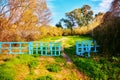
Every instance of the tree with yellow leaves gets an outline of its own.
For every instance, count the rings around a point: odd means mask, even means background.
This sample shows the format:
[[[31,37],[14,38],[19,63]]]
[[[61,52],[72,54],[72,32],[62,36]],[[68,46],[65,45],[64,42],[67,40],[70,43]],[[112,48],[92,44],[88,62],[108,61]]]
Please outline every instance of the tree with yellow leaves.
[[[6,39],[8,40],[4,39],[8,37],[5,37],[5,35],[7,36],[9,32],[14,35],[14,34],[18,36],[19,36],[24,39],[25,38],[29,36],[35,32],[36,28],[39,28],[36,26],[48,25],[51,19],[50,20],[51,14],[51,13],[48,7],[47,8],[46,0],[1,0],[0,3],[0,31],[1,35],[0,37],[0,41],[9,41],[12,39]],[[15,30],[17,32],[13,33],[11,32],[11,28]],[[8,38],[10,38],[15,39],[12,37],[12,36]],[[11,41],[15,41],[17,40],[13,40]],[[15,27],[10,27],[13,26]],[[7,34],[6,32],[7,30]]]

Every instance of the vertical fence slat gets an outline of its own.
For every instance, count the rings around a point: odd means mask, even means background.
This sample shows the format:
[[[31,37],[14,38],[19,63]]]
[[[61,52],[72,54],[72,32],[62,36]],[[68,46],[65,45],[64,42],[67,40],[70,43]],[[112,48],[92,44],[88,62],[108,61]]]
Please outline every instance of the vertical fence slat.
[[[56,45],[54,45],[54,50],[55,48],[54,53],[55,51],[55,57],[56,55]]]
[[[52,43],[50,41],[50,54],[53,55],[52,48]]]
[[[10,52],[8,53],[12,54],[12,43],[9,43],[9,48]]]
[[[29,54],[33,54],[33,43],[31,42],[29,42]]]
[[[41,41],[40,46],[40,50],[42,56],[43,54],[43,43]]]
[[[58,46],[59,56],[60,56],[61,47],[60,42]]]
[[[94,43],[94,52],[97,52],[97,48],[96,50],[97,46],[96,48],[97,45],[95,40]]]
[[[46,43],[45,46],[45,55],[47,55],[47,51],[48,49],[47,46],[48,48],[48,43]]]
[[[36,54],[38,54],[38,43],[36,43]]]
[[[20,47],[19,53],[22,54],[22,44],[23,43],[19,42],[19,49]]]
[[[2,53],[2,42],[0,42],[0,53]]]

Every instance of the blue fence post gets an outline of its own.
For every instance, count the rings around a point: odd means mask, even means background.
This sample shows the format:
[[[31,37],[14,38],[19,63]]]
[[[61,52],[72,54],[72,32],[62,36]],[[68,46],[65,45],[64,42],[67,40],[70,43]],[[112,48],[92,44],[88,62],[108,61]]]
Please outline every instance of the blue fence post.
[[[18,53],[22,54],[22,44],[23,43],[19,42],[20,52]]]
[[[50,42],[50,54],[53,55],[52,46],[52,42]]]
[[[9,48],[10,52],[8,53],[12,54],[12,42],[9,43]]]
[[[60,41],[58,47],[59,52],[59,56],[60,56],[61,46]]]
[[[45,43],[45,55],[47,55],[48,45],[48,43]]]
[[[95,40],[94,43],[94,52],[97,52],[96,47],[97,49],[97,45]]]
[[[33,54],[33,43],[31,42],[29,42],[29,54]]]
[[[36,43],[36,54],[38,54],[38,43]]]
[[[88,57],[90,57],[91,47],[91,43],[93,42],[89,41],[88,42]]]
[[[82,57],[85,51],[84,49],[85,47],[84,43],[82,41],[81,46],[81,52],[80,54]]]
[[[56,57],[56,47],[57,47],[55,42],[54,45],[54,52]]]
[[[43,43],[41,41],[40,46],[40,52],[42,56],[43,54]]]
[[[0,42],[0,53],[2,53],[2,42]]]

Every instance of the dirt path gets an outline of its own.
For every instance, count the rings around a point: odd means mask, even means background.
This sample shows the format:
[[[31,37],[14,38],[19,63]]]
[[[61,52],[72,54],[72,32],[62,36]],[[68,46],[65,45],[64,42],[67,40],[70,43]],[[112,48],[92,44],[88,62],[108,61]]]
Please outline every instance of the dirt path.
[[[63,57],[65,58],[68,65],[73,67],[75,68],[70,69],[73,70],[75,73],[76,71],[77,77],[78,75],[79,80],[86,80],[86,76],[76,68],[73,66],[74,65],[72,61],[68,55],[66,55],[66,53],[64,51],[64,46],[62,50],[63,51],[62,54]],[[62,45],[66,44],[64,43],[70,38],[62,38],[58,40],[55,41],[58,42],[62,42]]]
[[[67,64],[72,64],[72,60],[68,57],[70,56],[67,56],[63,51],[62,55],[66,60]]]

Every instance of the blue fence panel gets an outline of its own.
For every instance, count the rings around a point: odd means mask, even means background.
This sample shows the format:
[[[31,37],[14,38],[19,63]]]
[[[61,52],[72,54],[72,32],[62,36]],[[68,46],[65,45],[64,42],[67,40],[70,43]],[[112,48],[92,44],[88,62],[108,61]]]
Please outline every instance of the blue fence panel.
[[[40,54],[42,56],[60,56],[61,48],[61,44],[58,42],[49,42],[51,43],[45,42],[35,42],[34,45],[35,43],[34,48],[34,52],[32,53],[36,54]]]
[[[98,52],[97,49],[97,47],[99,47],[96,42],[97,41],[91,40],[87,40],[85,41],[76,41],[76,54],[82,56],[84,56],[84,53],[87,53],[88,57],[90,57],[90,52]]]
[[[60,56],[61,48],[61,44],[59,42],[53,43],[52,41],[50,44],[50,51],[51,55],[58,56]]]
[[[27,50],[27,52],[25,53],[30,54],[39,54],[43,56],[60,56],[61,48],[61,44],[58,42],[49,42],[51,43],[45,42],[0,42],[0,53],[4,53],[2,52],[7,51],[8,54],[22,54],[26,52],[23,50]],[[13,51],[16,50],[18,51]]]
[[[33,42],[0,42],[0,53],[4,53],[6,50],[8,54],[21,54],[25,52],[27,53],[30,54],[32,52],[28,49],[30,49],[30,46],[29,45]],[[27,46],[22,46],[25,45]],[[23,50],[24,50],[24,51],[23,52]],[[27,52],[26,51],[27,49]]]

